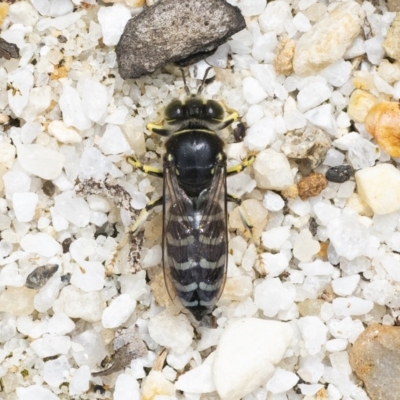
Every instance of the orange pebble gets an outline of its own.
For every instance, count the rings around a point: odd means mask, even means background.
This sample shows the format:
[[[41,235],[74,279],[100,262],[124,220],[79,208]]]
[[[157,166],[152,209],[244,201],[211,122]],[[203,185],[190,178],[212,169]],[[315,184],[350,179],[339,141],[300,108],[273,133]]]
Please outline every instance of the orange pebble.
[[[400,105],[396,102],[381,102],[370,109],[365,120],[365,126],[367,130],[375,139],[378,145],[392,157],[400,157]]]

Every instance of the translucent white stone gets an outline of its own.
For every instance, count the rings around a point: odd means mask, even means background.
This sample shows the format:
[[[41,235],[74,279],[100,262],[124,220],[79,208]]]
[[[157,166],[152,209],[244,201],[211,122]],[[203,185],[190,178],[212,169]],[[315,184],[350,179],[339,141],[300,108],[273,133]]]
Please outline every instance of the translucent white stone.
[[[80,227],[85,227],[89,223],[90,211],[89,207],[87,203],[84,198],[80,197],[73,197],[73,192],[67,191],[55,197],[55,209],[58,213],[64,217],[70,222]]]
[[[269,2],[266,8],[263,13],[259,17],[259,23],[261,28],[263,32],[273,31],[277,34],[281,34],[285,32],[285,24],[292,19],[291,9],[289,5],[283,1],[275,1],[273,2]]]
[[[13,207],[17,220],[21,222],[29,222],[33,219],[39,199],[37,193],[14,193],[12,199],[13,203]]]
[[[332,304],[334,312],[338,316],[363,315],[367,313],[372,310],[374,304],[371,300],[366,300],[356,297],[348,297],[346,298],[337,298],[333,300]]]
[[[296,374],[290,371],[285,370],[281,368],[277,368],[274,373],[274,374],[268,382],[266,386],[267,390],[273,393],[282,393],[287,391],[294,387],[298,383],[299,378]]]
[[[135,309],[136,305],[136,301],[128,294],[122,294],[117,297],[113,299],[109,306],[103,311],[102,318],[102,323],[105,328],[114,328],[118,327],[128,320],[130,316]]]
[[[82,101],[76,89],[70,86],[65,85],[62,93],[59,100],[59,105],[63,114],[64,123],[68,126],[72,126],[78,129],[83,130],[90,128],[92,124],[89,118],[85,112]]]
[[[46,257],[52,257],[58,253],[61,249],[60,244],[52,237],[46,233],[38,233],[34,234],[28,234],[24,236],[21,240],[21,246],[26,252],[39,254]]]
[[[347,276],[339,278],[334,279],[332,282],[332,288],[334,292],[335,293],[340,296],[347,296],[352,294],[357,287],[358,284],[360,280],[360,275],[356,274],[355,275]]]
[[[70,367],[66,356],[61,356],[56,359],[45,362],[43,370],[43,378],[45,382],[51,386],[57,387],[61,385],[66,379],[69,373]]]
[[[101,28],[103,35],[103,40],[105,45],[109,46],[113,46],[117,44],[123,32],[125,26],[128,21],[131,17],[129,9],[120,3],[116,3],[111,7],[100,7],[98,14],[98,18]]]
[[[18,160],[24,170],[43,179],[50,180],[55,179],[61,172],[66,158],[58,152],[38,144],[28,144],[26,145],[19,145],[17,149],[18,153]]]
[[[312,355],[318,354],[325,342],[326,344],[328,330],[326,326],[318,317],[312,316],[307,316],[299,319],[298,322],[298,326],[301,332],[304,341],[305,347],[309,354]]]
[[[43,387],[39,385],[32,385],[25,388],[23,387],[16,387],[16,393],[18,397],[18,400],[57,400],[60,398],[53,393],[52,393],[50,389]]]
[[[243,81],[243,95],[246,101],[250,104],[256,104],[267,98],[268,95],[255,78],[251,77],[246,77]]]
[[[69,396],[75,396],[80,395],[87,391],[88,391],[90,383],[91,373],[88,365],[82,365],[79,369],[75,371],[69,386]]]
[[[108,97],[107,88],[99,82],[93,79],[86,79],[84,82],[82,92],[82,102],[84,109],[85,113],[89,119],[95,122],[99,122],[104,119],[107,113]]]
[[[118,375],[115,385],[114,394],[114,400],[140,400],[141,397],[140,392],[140,388],[137,380],[133,378],[130,374],[123,373],[123,374]]]

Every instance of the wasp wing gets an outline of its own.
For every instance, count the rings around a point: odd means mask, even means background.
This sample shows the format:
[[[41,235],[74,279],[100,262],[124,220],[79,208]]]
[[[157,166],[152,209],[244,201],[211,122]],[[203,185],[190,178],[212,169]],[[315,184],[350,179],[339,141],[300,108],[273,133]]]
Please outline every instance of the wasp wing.
[[[173,167],[168,166],[164,168],[164,196],[163,243],[163,260],[164,274],[169,294],[173,300],[178,299],[183,306],[191,311],[198,320],[214,306],[222,291],[226,274],[227,254],[226,184],[226,170],[224,165],[216,165],[212,182],[209,188],[205,189],[198,198],[190,199],[179,185]]]

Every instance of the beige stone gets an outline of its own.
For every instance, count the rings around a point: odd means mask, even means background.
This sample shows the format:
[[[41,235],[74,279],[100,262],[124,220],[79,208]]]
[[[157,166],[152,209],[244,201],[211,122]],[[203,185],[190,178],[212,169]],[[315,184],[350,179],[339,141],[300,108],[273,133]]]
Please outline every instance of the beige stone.
[[[398,211],[400,210],[400,171],[391,164],[383,163],[373,167],[365,168],[356,172],[355,176],[357,184],[358,193],[363,201],[365,201],[371,208],[375,214],[383,215]]]
[[[16,316],[23,316],[30,315],[34,310],[34,304],[33,299],[37,292],[36,290],[25,288],[27,287],[8,287],[0,296],[0,312],[5,312],[10,313]]]
[[[358,122],[363,123],[369,111],[378,101],[376,97],[369,93],[360,89],[356,89],[352,94],[350,98],[348,109],[348,114],[354,121]]]
[[[295,46],[295,41],[285,38],[278,42],[276,55],[274,61],[274,67],[277,74],[290,75],[293,71],[293,61]]]
[[[400,61],[400,12],[398,12],[395,17],[384,41],[382,45],[387,55],[395,60]]]
[[[302,35],[296,44],[294,60],[293,65],[295,73],[301,76],[308,76],[318,72],[340,59],[356,37],[360,33],[362,21],[359,15],[360,5],[355,1],[337,3],[337,4],[331,8],[329,14],[323,18],[313,26],[311,30]]]
[[[357,375],[364,383],[371,400],[399,400],[400,377],[399,373],[400,359],[400,327],[388,326],[386,325],[374,324],[366,328],[357,339],[352,348],[349,355],[350,364],[352,368]]]

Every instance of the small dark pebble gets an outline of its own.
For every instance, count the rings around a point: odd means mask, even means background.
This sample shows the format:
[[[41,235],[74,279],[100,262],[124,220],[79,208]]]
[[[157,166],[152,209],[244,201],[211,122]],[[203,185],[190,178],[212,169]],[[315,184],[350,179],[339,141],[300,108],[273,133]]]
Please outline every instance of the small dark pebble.
[[[246,27],[246,22],[239,9],[223,0],[209,0],[205,1],[191,0],[161,0],[153,6],[146,9],[137,16],[129,20],[118,44],[116,50],[119,73],[123,79],[136,78],[150,73],[170,62],[176,63],[182,66],[186,66],[210,55],[233,34],[242,30]]]
[[[238,123],[233,132],[234,138],[235,143],[242,142],[245,137],[246,133],[246,128],[244,124],[240,122],[241,123]]]
[[[55,191],[55,186],[52,181],[48,181],[50,180],[46,181],[45,182],[42,187],[43,192],[49,197],[51,197],[54,195]]]
[[[318,225],[316,221],[312,216],[309,220],[309,229],[312,235],[312,236],[316,236],[317,232]]]
[[[61,43],[66,43],[68,39],[64,36],[62,35],[58,35],[60,36],[57,36],[58,41]]]
[[[0,39],[0,57],[2,57],[6,59],[6,60],[10,60],[11,58],[18,59],[19,57],[19,49],[14,43],[10,43],[5,40],[1,38]]]
[[[70,283],[71,275],[72,274],[68,273],[66,274],[61,276],[61,280],[62,284],[66,285],[65,286],[69,284]]]
[[[98,392],[101,394],[104,394],[106,391],[103,386],[99,385],[95,385],[94,387],[94,391],[95,393]]]
[[[70,251],[69,250],[69,249],[72,242],[73,241],[72,238],[67,238],[62,242],[62,246],[63,252],[64,254]]]
[[[28,275],[26,279],[25,286],[30,289],[39,289],[43,287],[51,277],[55,274],[59,267],[57,264],[50,264],[36,268],[33,272]]]
[[[353,174],[353,168],[349,165],[340,165],[342,166],[337,166],[329,168],[326,173],[325,176],[327,180],[332,182],[341,183],[345,182],[350,179],[350,178]]]

